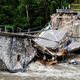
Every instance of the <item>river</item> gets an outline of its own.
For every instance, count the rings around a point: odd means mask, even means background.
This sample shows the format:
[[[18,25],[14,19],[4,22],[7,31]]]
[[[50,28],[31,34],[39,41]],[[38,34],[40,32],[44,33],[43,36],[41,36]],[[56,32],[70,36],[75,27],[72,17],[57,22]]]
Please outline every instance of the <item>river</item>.
[[[27,71],[25,72],[12,73],[6,72],[0,72],[0,80],[80,80],[80,65],[76,65],[64,63],[57,64],[52,66],[47,66],[49,65],[45,66],[43,65],[39,62],[34,62],[36,63],[32,63],[27,67]]]

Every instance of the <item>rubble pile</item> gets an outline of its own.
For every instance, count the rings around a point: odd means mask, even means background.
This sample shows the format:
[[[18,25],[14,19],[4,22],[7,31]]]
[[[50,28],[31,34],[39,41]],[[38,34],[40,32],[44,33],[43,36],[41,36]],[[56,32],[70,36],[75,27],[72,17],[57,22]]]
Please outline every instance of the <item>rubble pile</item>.
[[[59,36],[57,37],[56,34],[58,34],[58,32],[54,35],[53,36],[51,32],[50,36],[48,33],[48,37],[45,31],[45,34],[42,36],[45,38],[47,37],[49,40],[37,39],[39,40],[34,41],[34,46],[37,50],[38,51],[37,58],[37,60],[38,58],[40,62],[46,64],[52,65],[58,63],[59,61],[63,61],[67,60],[68,56],[71,56],[69,55],[75,53],[79,52],[80,48],[80,43],[76,41],[72,38],[72,39],[68,37],[69,36],[65,34],[67,33],[63,33],[65,35],[61,36],[63,35],[60,35],[60,32],[59,32]],[[56,30],[58,31],[60,30]],[[62,30],[61,32],[62,34]],[[57,40],[55,39],[57,38]],[[46,34],[46,37],[45,36]],[[54,40],[51,40],[52,39]]]
[[[69,56],[71,56],[71,54],[78,53],[79,55],[80,51],[80,39],[79,41],[80,29],[79,31],[80,27],[80,14],[77,13],[77,12],[69,10],[61,10],[63,9],[57,11],[59,12],[57,13],[56,14],[51,16],[51,25],[49,24],[50,25],[46,27],[43,32],[40,33],[39,37],[45,38],[46,39],[41,39],[39,38],[34,40],[34,41],[36,44],[36,46],[35,46],[37,49],[38,53],[37,58],[41,60],[38,60],[42,63],[52,65],[57,63],[61,61],[66,62],[68,62]],[[47,28],[48,28],[46,32],[45,29]]]
[[[70,11],[71,10],[65,11],[67,10],[59,10],[56,14],[51,16],[51,23],[47,24],[49,25],[45,27],[41,33],[39,32],[36,36],[28,34],[22,33],[11,33],[5,32],[7,33],[1,32],[0,33],[0,59],[5,63],[7,68],[11,71],[17,71],[21,69],[26,69],[29,64],[33,61],[38,61],[44,65],[52,65],[56,64],[60,62],[66,62],[70,64],[79,64],[80,62],[80,61],[74,60],[70,60],[70,56],[71,58],[72,54],[76,54],[76,55],[80,53],[80,22],[80,15],[78,13]]]

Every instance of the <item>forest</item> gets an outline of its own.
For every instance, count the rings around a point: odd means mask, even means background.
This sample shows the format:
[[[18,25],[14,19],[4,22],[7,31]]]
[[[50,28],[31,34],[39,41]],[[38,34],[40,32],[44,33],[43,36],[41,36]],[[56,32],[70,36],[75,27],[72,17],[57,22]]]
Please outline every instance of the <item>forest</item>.
[[[24,30],[30,29],[35,30],[36,30],[40,29],[45,26],[45,24],[49,22],[50,20],[50,15],[56,12],[56,9],[61,8],[59,9],[64,8],[66,8],[67,6],[67,9],[71,7],[68,7],[73,1],[74,3],[74,0],[0,0],[0,27],[9,26],[9,27],[13,27],[15,29],[20,28]]]

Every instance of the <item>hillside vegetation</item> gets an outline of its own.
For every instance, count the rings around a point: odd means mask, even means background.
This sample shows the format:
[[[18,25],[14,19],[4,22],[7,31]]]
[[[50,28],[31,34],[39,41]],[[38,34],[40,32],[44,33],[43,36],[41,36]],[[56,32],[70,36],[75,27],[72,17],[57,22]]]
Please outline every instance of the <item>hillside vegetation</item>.
[[[54,13],[55,13],[56,9],[59,8],[63,8],[63,6],[68,8],[68,5],[72,3],[74,1],[72,0],[0,0],[0,27],[8,26],[12,27],[16,29],[19,27],[20,28],[25,29],[25,30],[30,28],[31,29],[38,30],[36,29],[41,29],[50,19],[50,15]]]
[[[74,3],[71,4],[73,10],[80,11],[80,0],[75,0]]]

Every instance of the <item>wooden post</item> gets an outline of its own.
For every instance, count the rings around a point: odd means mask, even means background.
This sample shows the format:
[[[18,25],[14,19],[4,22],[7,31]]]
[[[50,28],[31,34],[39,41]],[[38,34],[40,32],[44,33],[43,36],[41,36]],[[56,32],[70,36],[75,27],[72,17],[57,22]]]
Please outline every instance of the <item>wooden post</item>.
[[[14,28],[12,26],[12,31],[14,34]]]
[[[5,32],[7,32],[7,27],[5,25]]]

